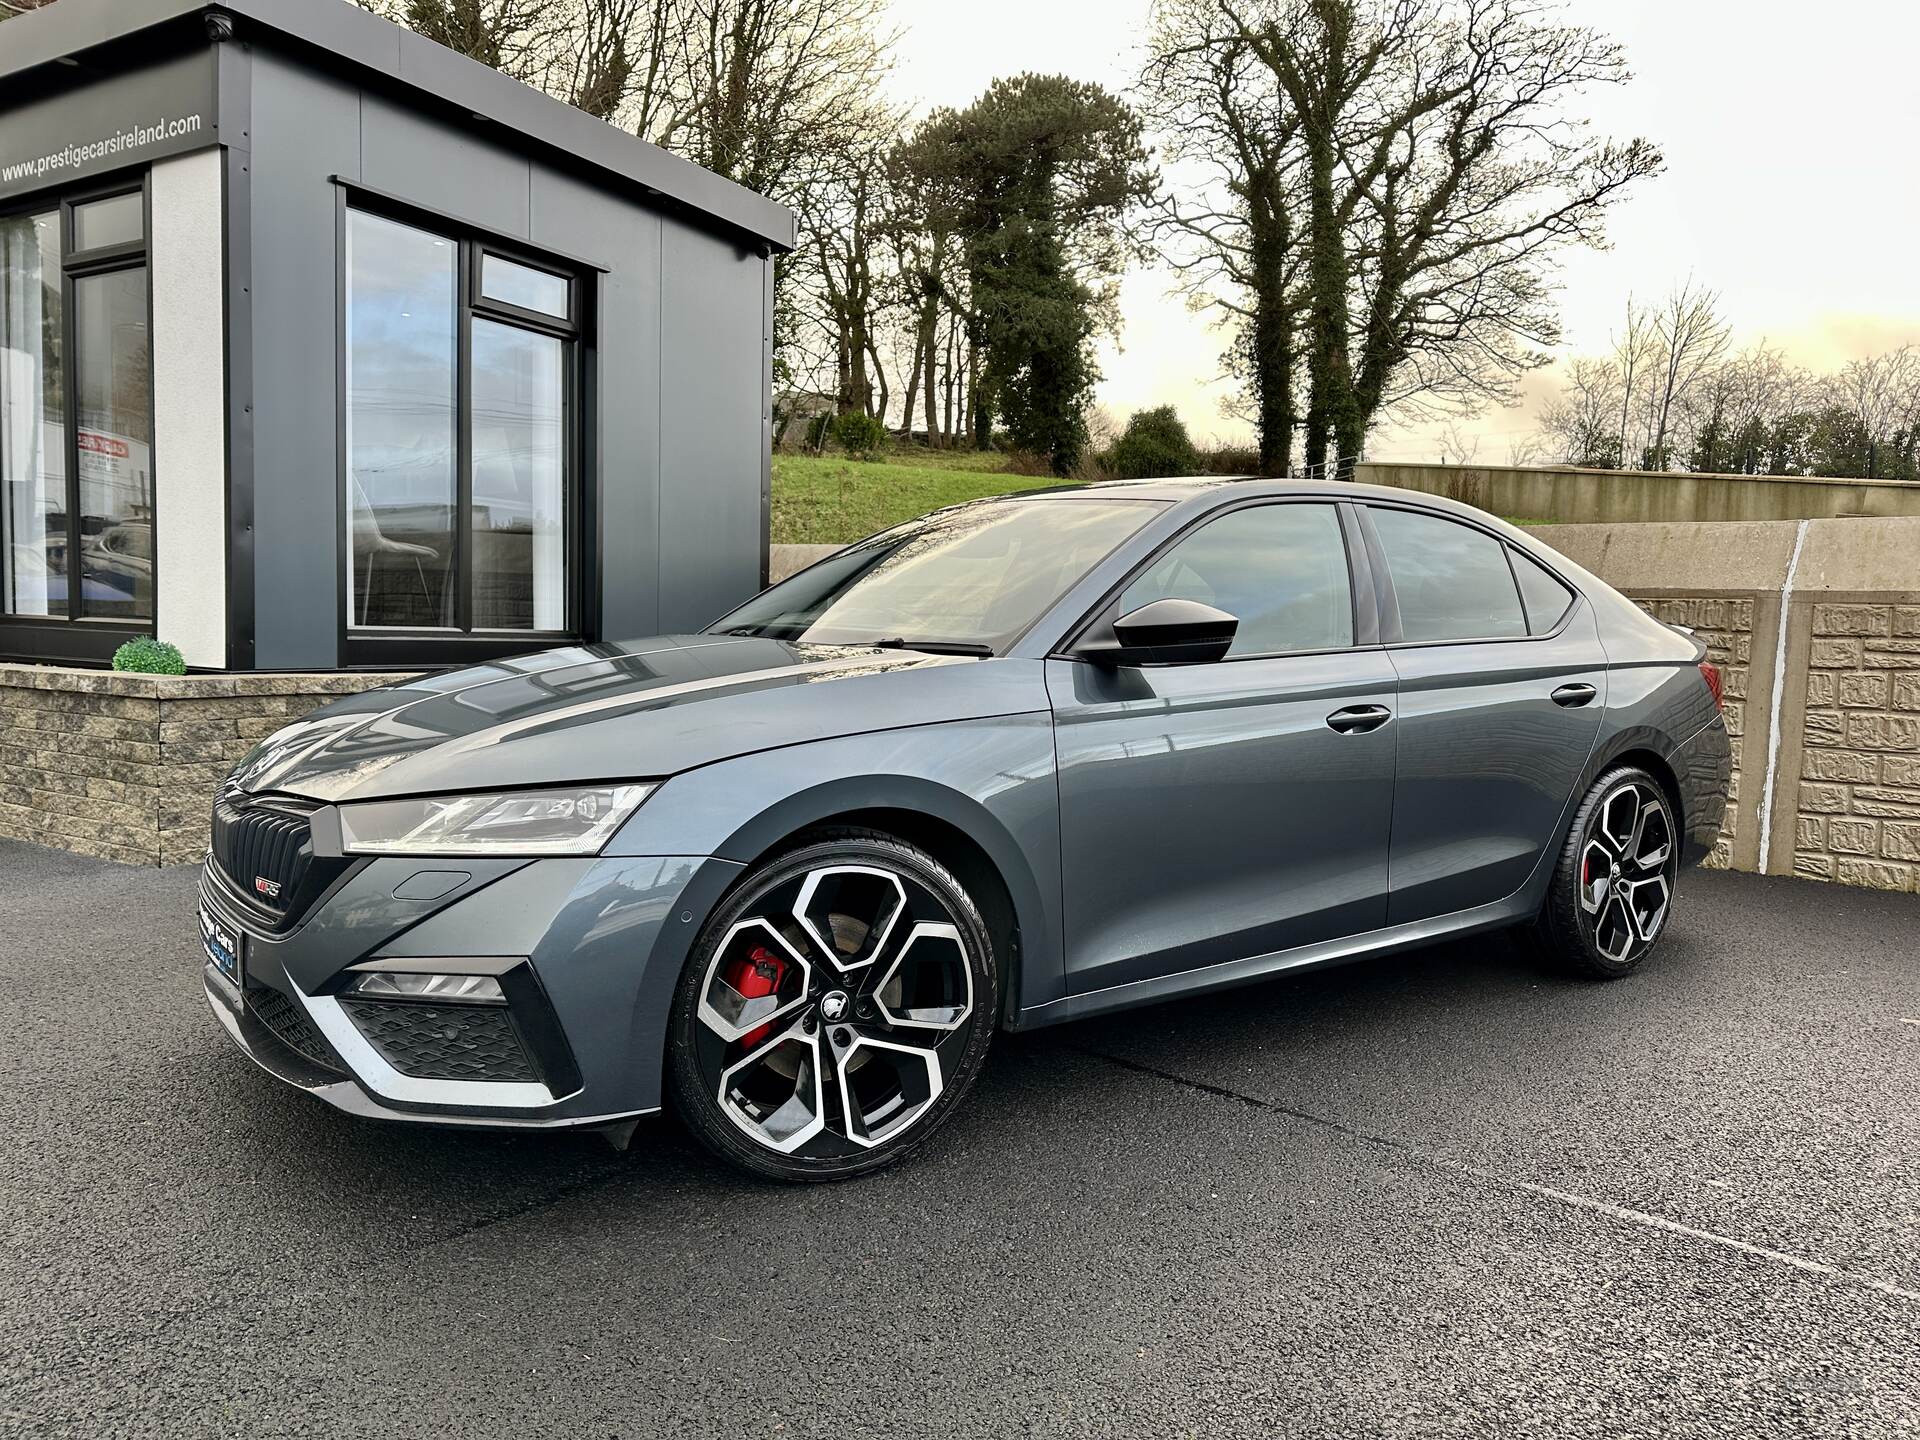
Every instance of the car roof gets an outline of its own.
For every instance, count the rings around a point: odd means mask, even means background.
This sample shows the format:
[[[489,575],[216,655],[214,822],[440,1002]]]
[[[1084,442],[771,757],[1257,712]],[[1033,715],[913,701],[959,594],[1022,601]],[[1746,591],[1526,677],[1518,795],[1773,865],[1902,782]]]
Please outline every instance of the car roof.
[[[984,498],[1001,501],[1116,496],[1169,502],[1190,501],[1210,491],[1229,489],[1244,496],[1327,496],[1387,500],[1472,512],[1472,508],[1430,493],[1337,479],[1266,478],[1253,476],[1196,476],[1104,481],[1044,487]]]

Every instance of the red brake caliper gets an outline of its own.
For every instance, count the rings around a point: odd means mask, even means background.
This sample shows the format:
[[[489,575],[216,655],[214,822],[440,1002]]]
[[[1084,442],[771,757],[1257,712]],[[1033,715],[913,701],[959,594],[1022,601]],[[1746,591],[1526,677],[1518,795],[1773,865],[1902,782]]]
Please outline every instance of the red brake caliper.
[[[787,972],[788,962],[765,946],[755,946],[746,956],[732,960],[723,975],[725,982],[744,998],[750,1000],[766,997],[777,991]],[[758,1045],[771,1031],[774,1026],[770,1023],[758,1027],[742,1037],[740,1043],[748,1049]]]

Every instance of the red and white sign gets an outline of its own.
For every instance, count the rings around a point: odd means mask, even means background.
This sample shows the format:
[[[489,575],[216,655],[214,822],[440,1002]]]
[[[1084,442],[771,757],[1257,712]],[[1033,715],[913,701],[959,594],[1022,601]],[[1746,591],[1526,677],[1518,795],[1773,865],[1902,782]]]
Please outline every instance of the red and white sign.
[[[76,441],[78,449],[117,459],[130,458],[131,451],[128,442],[116,437],[82,429],[77,432]]]

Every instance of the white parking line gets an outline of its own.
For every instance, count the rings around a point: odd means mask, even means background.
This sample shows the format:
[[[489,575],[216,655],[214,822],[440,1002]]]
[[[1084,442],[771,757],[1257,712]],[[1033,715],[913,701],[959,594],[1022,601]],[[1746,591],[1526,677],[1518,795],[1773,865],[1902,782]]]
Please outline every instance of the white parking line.
[[[1920,1293],[1880,1279],[1696,1227],[1656,1215],[1513,1177],[1451,1159],[1403,1139],[1371,1133],[1328,1118],[1100,1051],[1083,1049],[1085,1055],[1187,1088],[1330,1129],[1366,1143],[1399,1152],[1428,1165],[1639,1226],[1700,1241],[1903,1300],[1920,1304]]]
[[[1808,1272],[1863,1286],[1900,1299],[1920,1302],[1920,1292],[1908,1290],[1886,1281],[1688,1225],[1653,1214],[1607,1203],[1593,1198],[1517,1179],[1417,1152],[1431,1162],[1495,1184],[1504,1185],[1585,1210],[1649,1228],[1696,1239]]]

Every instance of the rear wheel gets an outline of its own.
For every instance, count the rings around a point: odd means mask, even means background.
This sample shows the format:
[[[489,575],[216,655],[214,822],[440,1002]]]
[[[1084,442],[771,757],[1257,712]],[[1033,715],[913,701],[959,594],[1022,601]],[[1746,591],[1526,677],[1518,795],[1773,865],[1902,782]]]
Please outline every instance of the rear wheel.
[[[1643,962],[1665,930],[1671,913],[1678,862],[1678,830],[1671,802],[1656,778],[1635,766],[1621,766],[1602,776],[1579,806],[1563,846],[1540,917],[1521,936],[1529,946],[1559,968],[1588,978],[1613,979],[1631,973]]]
[[[964,887],[934,858],[891,837],[846,831],[775,858],[753,871],[708,923],[678,986],[670,1025],[669,1080],[679,1113],[694,1134],[720,1157],[753,1173],[784,1180],[819,1181],[852,1177],[891,1164],[926,1142],[960,1100],[983,1064],[998,1013],[999,979],[989,931]]]

